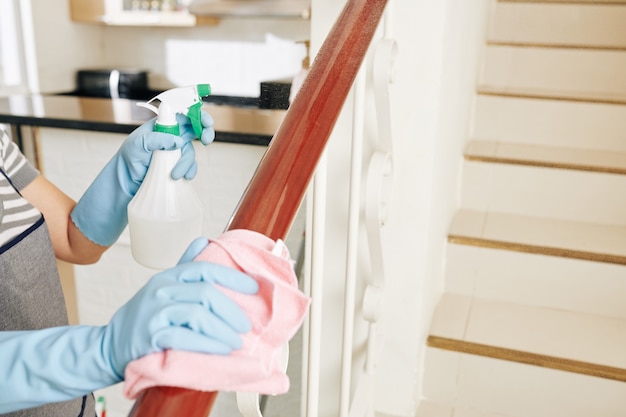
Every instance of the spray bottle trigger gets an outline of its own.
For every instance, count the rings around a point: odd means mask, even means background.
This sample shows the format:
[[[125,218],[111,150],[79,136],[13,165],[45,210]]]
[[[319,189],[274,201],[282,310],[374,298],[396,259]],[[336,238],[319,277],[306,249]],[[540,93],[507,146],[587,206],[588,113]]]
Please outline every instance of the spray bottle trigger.
[[[198,102],[190,106],[188,110],[187,115],[191,121],[192,127],[197,138],[201,138],[203,127],[201,121],[201,112],[202,102]]]
[[[138,106],[146,108],[150,110],[156,114],[157,116],[159,113],[159,109],[155,106],[151,104],[149,104],[152,100],[148,101],[150,102],[140,102],[136,103],[137,105]]]

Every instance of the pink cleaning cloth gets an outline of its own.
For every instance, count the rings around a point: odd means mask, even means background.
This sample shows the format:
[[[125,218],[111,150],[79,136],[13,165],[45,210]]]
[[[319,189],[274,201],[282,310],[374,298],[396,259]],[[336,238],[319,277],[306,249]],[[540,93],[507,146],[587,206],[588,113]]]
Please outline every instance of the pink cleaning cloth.
[[[293,337],[301,325],[311,300],[299,290],[293,264],[286,247],[282,241],[277,242],[259,233],[246,230],[231,230],[212,241],[195,260],[209,261],[238,269],[255,279],[260,286],[256,295],[245,295],[220,286],[244,311],[252,322],[252,330],[242,336],[243,347],[227,356],[170,350],[145,356],[128,364],[125,371],[124,395],[134,400],[142,390],[155,386],[171,386],[203,391],[221,391],[254,392],[273,395],[287,392],[289,388],[289,379],[282,366],[282,350],[287,342]]]

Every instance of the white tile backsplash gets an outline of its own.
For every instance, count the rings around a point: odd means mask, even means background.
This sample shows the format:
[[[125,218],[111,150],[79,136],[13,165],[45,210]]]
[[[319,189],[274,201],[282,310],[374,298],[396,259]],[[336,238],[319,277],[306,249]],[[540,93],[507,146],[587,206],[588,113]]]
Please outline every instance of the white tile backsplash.
[[[250,97],[257,97],[260,93],[260,82],[286,78],[291,79],[302,67],[302,61],[306,55],[306,47],[302,44],[267,34],[264,42],[190,40],[170,39],[165,41],[166,78],[175,85],[180,86],[192,84],[207,83],[211,84],[213,94]],[[180,65],[193,56],[194,65]]]

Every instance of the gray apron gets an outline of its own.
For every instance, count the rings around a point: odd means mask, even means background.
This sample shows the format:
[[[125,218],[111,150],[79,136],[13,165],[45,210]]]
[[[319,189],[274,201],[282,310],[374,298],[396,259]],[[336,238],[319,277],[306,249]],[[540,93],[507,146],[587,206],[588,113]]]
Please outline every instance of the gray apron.
[[[0,331],[31,330],[67,325],[68,321],[65,304],[53,250],[47,227],[42,216],[34,225],[0,248]],[[93,417],[95,413],[95,402],[92,394],[69,401],[51,404],[1,415],[13,417]]]

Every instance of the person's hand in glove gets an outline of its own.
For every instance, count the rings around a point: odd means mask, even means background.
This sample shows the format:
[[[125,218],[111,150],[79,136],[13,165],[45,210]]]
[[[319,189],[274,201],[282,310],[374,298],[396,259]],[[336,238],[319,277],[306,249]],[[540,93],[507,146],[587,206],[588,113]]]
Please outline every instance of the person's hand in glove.
[[[191,179],[197,174],[197,165],[192,141],[197,138],[188,117],[181,115],[176,115],[180,128],[180,136],[153,131],[156,117],[135,130],[127,137],[118,151],[100,173],[81,198],[71,212],[71,219],[83,235],[96,244],[106,247],[112,245],[119,237],[127,223],[127,206],[138,190],[145,177],[154,150],[166,150],[181,149],[181,157],[172,172],[172,179]],[[203,128],[200,140],[205,146],[211,143],[215,136],[212,117],[207,113],[201,111],[201,121]]]
[[[138,292],[132,300],[117,311],[107,327],[104,335],[105,345],[114,346],[109,355],[112,368],[122,380],[127,363],[146,354],[167,349],[174,349],[219,354],[228,354],[233,350],[241,348],[242,342],[239,334],[251,331],[251,323],[238,305],[213,285],[215,283],[242,293],[253,294],[258,291],[258,285],[252,278],[236,270],[212,263],[190,261],[208,245],[207,239],[200,238],[193,242],[182,257],[178,266],[157,274]]]
[[[198,239],[192,243],[177,266],[157,274],[129,301],[115,313],[107,326],[65,326],[41,330],[0,332],[0,414],[16,410],[78,397],[121,381],[128,363],[145,355],[167,349],[175,349],[212,354],[226,355],[242,346],[240,334],[250,331],[251,323],[240,308],[213,284],[219,285],[242,293],[253,294],[258,291],[258,284],[250,277],[234,269],[206,262],[190,262],[207,244],[207,239]]]

